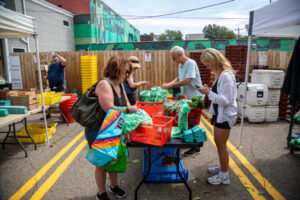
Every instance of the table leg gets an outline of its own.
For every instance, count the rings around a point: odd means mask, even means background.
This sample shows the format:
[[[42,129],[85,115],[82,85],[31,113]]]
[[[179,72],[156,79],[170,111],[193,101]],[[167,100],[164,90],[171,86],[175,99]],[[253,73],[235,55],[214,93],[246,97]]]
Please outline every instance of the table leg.
[[[24,118],[24,124],[27,135],[29,136],[33,143],[35,147],[35,151],[37,148],[37,146],[31,135],[28,131],[27,126],[27,118]]]
[[[180,156],[180,148],[177,148],[177,152],[176,153],[177,157],[176,162],[176,166],[177,172],[183,182],[188,190],[189,194],[189,200],[192,200],[192,191],[184,178],[181,173],[179,168]]]
[[[2,148],[5,149],[5,143],[8,137],[10,132],[11,132],[11,125],[9,125],[9,129],[2,143]],[[3,133],[5,133],[4,131]]]
[[[137,195],[138,191],[141,186],[145,181],[149,174],[151,170],[151,164],[152,166],[151,159],[151,147],[147,147],[148,149],[148,169],[145,176],[144,176],[142,180],[137,187],[135,191],[135,200],[137,200]]]
[[[20,142],[16,135],[15,123],[13,123],[13,131],[14,137],[25,153],[25,157],[28,157],[27,151],[26,150],[22,143]]]
[[[69,126],[69,124],[68,120],[63,113],[61,107],[61,102],[59,105],[59,108],[61,115],[67,123],[67,126]]]

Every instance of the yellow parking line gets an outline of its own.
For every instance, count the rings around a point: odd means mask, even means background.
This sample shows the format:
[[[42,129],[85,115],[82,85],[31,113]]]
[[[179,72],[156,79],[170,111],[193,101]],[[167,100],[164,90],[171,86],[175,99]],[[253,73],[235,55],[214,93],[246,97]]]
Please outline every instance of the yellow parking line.
[[[265,198],[261,195],[259,195],[259,191],[257,189],[248,178],[242,171],[238,166],[233,160],[230,155],[229,158],[229,166],[235,174],[238,177],[240,181],[250,194],[255,200],[265,200]],[[207,134],[207,136],[213,145],[216,147],[213,137],[209,130],[200,122],[200,126],[204,128]]]
[[[67,145],[53,158],[43,167],[30,179],[12,196],[8,199],[11,200],[18,200],[22,198],[28,191],[36,185],[36,184],[46,173],[64,154],[81,138],[84,134],[84,131],[83,131],[79,134]]]
[[[275,200],[285,200],[285,199],[272,185],[265,177],[263,177],[261,173],[247,160],[245,156],[243,156],[237,148],[228,140],[227,145],[231,152],[233,152],[235,155],[241,162],[249,171],[256,179]],[[202,118],[205,123],[213,130],[213,128],[211,124],[204,118]]]
[[[75,158],[82,150],[86,145],[87,143],[87,141],[85,140],[81,142],[76,148],[63,162],[52,174],[42,185],[33,195],[30,199],[31,200],[38,200],[43,198],[43,197],[54,184],[59,178],[62,174],[72,162]]]

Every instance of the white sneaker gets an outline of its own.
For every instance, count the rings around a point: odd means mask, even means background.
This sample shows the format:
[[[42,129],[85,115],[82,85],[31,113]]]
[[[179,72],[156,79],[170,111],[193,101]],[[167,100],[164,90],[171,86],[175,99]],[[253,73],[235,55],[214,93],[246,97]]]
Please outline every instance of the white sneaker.
[[[228,175],[224,176],[223,176],[219,174],[213,176],[209,178],[208,179],[208,183],[212,184],[213,185],[228,184],[230,184],[230,180]]]
[[[220,167],[218,166],[216,167],[208,167],[208,173],[215,175],[219,173],[220,171]]]

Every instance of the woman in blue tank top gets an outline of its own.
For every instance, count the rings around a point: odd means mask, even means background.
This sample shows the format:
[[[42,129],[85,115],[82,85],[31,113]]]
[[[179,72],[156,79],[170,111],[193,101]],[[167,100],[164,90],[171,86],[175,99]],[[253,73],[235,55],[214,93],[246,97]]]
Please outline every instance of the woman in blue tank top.
[[[125,90],[126,93],[129,101],[131,105],[135,105],[136,102],[135,97],[135,90],[139,87],[147,84],[150,82],[145,81],[137,82],[134,76],[133,77],[133,72],[136,70],[142,67],[140,66],[139,62],[139,60],[137,57],[133,56],[132,56],[130,57],[129,58],[129,62],[131,63],[133,70],[133,71],[125,80],[123,83]]]

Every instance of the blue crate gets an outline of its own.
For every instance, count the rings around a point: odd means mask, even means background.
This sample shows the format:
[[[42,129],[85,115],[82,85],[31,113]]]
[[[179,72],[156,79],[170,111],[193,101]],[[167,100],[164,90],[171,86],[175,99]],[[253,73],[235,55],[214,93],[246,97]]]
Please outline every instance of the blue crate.
[[[150,182],[180,182],[182,181],[178,174],[176,169],[176,165],[168,166],[163,166],[161,160],[164,155],[164,154],[170,156],[176,156],[176,148],[153,148],[151,151],[151,157],[152,163],[150,172],[148,176],[145,181]],[[146,173],[148,168],[148,153],[147,148],[144,149],[143,160],[143,175],[145,176]],[[179,170],[186,181],[188,178],[188,170],[184,168],[180,158],[179,166]]]
[[[28,112],[28,110],[26,106],[0,106],[0,109],[7,109],[10,115],[11,114],[24,114]]]
[[[8,110],[6,109],[0,109],[0,117],[3,117],[8,115]]]
[[[0,106],[10,106],[11,105],[11,101],[9,100],[0,100]]]

